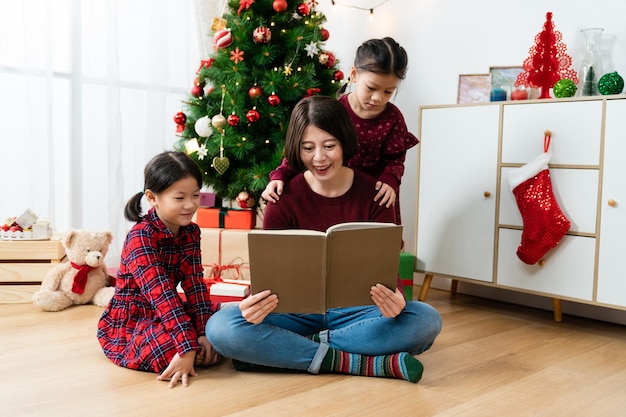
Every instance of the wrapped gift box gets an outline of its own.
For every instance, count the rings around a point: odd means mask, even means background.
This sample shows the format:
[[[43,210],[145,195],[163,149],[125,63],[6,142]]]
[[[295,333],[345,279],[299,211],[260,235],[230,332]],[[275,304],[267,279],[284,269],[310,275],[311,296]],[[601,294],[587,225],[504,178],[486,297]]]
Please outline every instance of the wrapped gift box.
[[[400,255],[399,270],[399,274],[403,284],[404,288],[405,296],[407,300],[412,300],[413,292],[413,277],[415,266],[415,262],[416,258],[413,254],[406,252],[401,252]]]
[[[209,288],[209,293],[212,305],[217,305],[226,302],[239,302],[249,295],[250,289],[250,281],[246,280],[221,280],[219,281],[207,280],[207,285]]]
[[[238,230],[201,228],[201,241],[202,263],[205,269],[205,278],[219,277],[223,279],[239,279],[250,280],[248,245],[248,230]]]
[[[201,207],[197,210],[195,222],[202,228],[214,228],[237,229],[242,229],[249,230],[255,227],[256,223],[256,211],[252,209],[218,208],[209,208]]]
[[[215,207],[217,198],[215,193],[204,192],[200,192],[200,207],[207,208],[211,207]]]

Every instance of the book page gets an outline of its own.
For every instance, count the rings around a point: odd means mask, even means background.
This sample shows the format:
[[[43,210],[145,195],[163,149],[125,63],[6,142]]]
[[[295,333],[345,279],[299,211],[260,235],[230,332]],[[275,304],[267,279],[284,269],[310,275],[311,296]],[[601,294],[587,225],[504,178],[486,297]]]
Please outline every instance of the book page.
[[[387,223],[384,227],[376,226],[357,229],[349,228],[341,228],[332,231],[328,238],[328,264],[327,285],[328,297],[327,308],[335,308],[360,305],[371,305],[370,287],[378,283],[382,284],[395,291],[397,284],[400,252],[402,239],[402,226]]]
[[[327,229],[326,233],[327,235],[335,231],[356,229],[373,228],[387,227],[394,226],[398,226],[393,223],[371,222],[348,222],[344,223],[340,223],[332,226]]]
[[[308,233],[284,233],[278,230],[278,233],[250,233],[248,237],[249,247],[251,290],[252,295],[267,288],[278,295],[279,301],[278,305],[274,312],[307,313],[325,311],[325,289],[324,270],[326,264],[325,239],[325,234],[320,232]],[[301,232],[292,230],[286,232]]]

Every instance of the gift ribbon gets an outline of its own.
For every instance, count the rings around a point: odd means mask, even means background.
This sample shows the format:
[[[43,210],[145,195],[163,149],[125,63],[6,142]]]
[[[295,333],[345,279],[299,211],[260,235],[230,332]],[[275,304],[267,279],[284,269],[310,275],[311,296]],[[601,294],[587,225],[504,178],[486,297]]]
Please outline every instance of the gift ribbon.
[[[547,130],[544,133],[544,153],[547,153],[550,146],[551,140],[551,131]]]
[[[220,208],[219,213],[219,220],[218,227],[221,229],[225,228],[225,217],[228,213],[228,208]],[[220,240],[220,247],[221,245],[221,230],[219,238],[220,237],[219,242]],[[221,254],[221,246],[220,248],[220,256]],[[220,261],[221,259],[221,255],[219,259]]]
[[[237,277],[241,277],[241,272],[240,267],[241,269],[244,265],[242,261],[240,264],[232,264],[222,265],[217,263],[209,264],[203,264],[204,267],[212,267],[213,278],[220,278],[222,274],[222,271],[230,269],[234,269],[237,273]]]
[[[245,283],[241,283],[228,281],[228,282],[219,277],[211,277],[213,278],[208,278],[204,279],[204,280],[207,285],[211,285],[219,283],[225,283],[238,285],[243,286],[248,286],[251,284]]]

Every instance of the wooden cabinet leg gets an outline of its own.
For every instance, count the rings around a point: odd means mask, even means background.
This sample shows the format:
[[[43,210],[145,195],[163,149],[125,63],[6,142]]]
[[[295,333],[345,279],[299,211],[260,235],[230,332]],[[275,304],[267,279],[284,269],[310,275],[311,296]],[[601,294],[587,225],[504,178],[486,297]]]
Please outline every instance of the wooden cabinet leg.
[[[458,280],[452,280],[451,283],[450,290],[450,294],[451,296],[455,296],[457,294],[458,284]]]
[[[555,322],[562,322],[562,303],[561,299],[553,298],[554,318]]]
[[[424,301],[428,292],[430,286],[432,281],[433,275],[427,274],[426,274],[423,281],[418,297],[418,301]]]

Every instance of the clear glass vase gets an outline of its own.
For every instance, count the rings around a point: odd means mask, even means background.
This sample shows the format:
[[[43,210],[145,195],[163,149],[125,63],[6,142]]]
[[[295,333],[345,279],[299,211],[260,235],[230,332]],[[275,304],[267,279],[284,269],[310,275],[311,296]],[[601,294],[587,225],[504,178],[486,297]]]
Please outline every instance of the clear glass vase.
[[[602,35],[604,28],[588,28],[580,30],[584,41],[584,52],[578,73],[578,90],[581,96],[587,96],[598,95],[598,80],[603,75],[602,70],[600,44]]]

